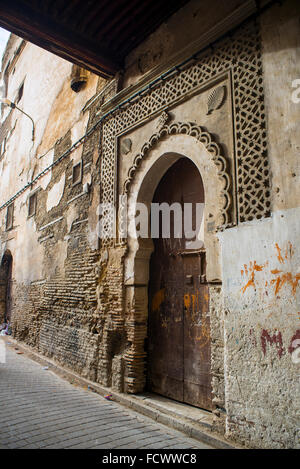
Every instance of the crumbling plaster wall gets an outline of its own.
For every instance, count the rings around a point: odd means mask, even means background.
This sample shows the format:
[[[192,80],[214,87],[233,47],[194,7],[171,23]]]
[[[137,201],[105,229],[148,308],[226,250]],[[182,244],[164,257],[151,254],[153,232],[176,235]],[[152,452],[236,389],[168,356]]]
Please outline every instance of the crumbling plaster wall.
[[[14,156],[3,158],[1,162],[3,178],[2,195],[7,198],[12,195],[10,190],[20,188],[30,180],[30,178],[45,167],[43,157],[52,150],[58,139],[62,138],[72,127],[80,127],[72,132],[74,141],[78,134],[78,130],[83,131],[87,123],[87,115],[82,116],[81,111],[85,103],[95,92],[97,84],[97,76],[89,74],[89,84],[79,93],[74,93],[70,87],[70,77],[72,64],[49,53],[30,43],[26,43],[9,75],[8,84],[6,92],[7,97],[14,101],[18,93],[20,86],[24,83],[23,95],[18,106],[33,118],[35,129],[34,143],[31,138],[32,134],[32,124],[28,117],[16,110],[4,109],[4,118],[11,112],[11,131],[6,143],[6,154]],[[38,63],[38,67],[32,67],[34,63]],[[15,180],[17,175],[17,185]]]
[[[95,133],[14,200],[14,217],[12,229],[6,231],[6,208],[1,210],[1,242],[0,246],[1,258],[5,250],[9,249],[13,257],[13,308],[12,321],[13,335],[48,356],[52,356],[57,360],[91,378],[96,379],[94,361],[96,364],[99,334],[92,330],[95,321],[94,314],[97,304],[96,294],[97,288],[98,240],[94,238],[96,209],[99,199],[99,161],[98,157],[99,131]],[[1,188],[1,204],[5,202],[27,183],[54,162],[95,124],[97,104],[85,113],[81,111],[90,98],[105,85],[105,81],[89,73],[87,85],[77,94],[70,87],[71,64],[26,42],[16,58],[8,76],[7,96],[13,100],[25,77],[23,95],[18,105],[33,118],[35,125],[35,140],[31,140],[31,122],[17,110],[4,110],[4,123],[10,123],[6,149],[0,160]],[[72,181],[72,167],[82,160],[82,181],[75,186]],[[36,213],[32,217],[28,217],[29,196],[35,193],[37,197]],[[9,60],[20,39],[10,40],[11,50],[6,53],[5,60]],[[33,67],[33,63],[40,65]]]
[[[228,436],[241,440],[252,446],[264,448],[292,448],[297,446],[299,439],[297,431],[297,413],[299,408],[298,385],[299,363],[294,353],[300,343],[299,312],[300,308],[299,285],[300,278],[299,223],[299,150],[300,146],[299,133],[300,104],[292,102],[292,81],[299,78],[299,56],[300,52],[299,31],[299,2],[289,1],[281,6],[277,5],[260,17],[263,51],[265,102],[267,120],[269,157],[272,171],[272,218],[243,224],[219,234],[222,250],[223,287],[225,303],[225,380],[227,420],[226,431]]]

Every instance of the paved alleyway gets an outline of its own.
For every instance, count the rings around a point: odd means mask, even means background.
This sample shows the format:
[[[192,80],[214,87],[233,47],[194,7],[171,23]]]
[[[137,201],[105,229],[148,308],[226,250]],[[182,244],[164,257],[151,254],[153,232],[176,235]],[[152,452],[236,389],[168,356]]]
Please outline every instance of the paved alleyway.
[[[18,354],[13,346],[6,346],[6,364],[0,363],[0,385],[1,407],[0,442],[0,449],[31,448],[113,448],[117,449],[138,448],[185,449],[192,448],[207,449],[211,447],[186,437],[179,432],[168,428],[134,412],[114,402],[106,400],[101,396],[79,387],[74,386],[24,355]]]

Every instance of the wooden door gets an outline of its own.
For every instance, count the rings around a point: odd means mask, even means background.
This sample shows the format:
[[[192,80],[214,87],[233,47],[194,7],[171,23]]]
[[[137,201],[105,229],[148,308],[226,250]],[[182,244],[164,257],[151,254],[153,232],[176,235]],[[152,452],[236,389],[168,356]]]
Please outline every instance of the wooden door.
[[[0,267],[0,322],[4,321],[5,322],[10,321],[11,317],[11,305],[12,301],[11,297],[12,275],[12,257],[9,251],[6,251],[2,259]]]
[[[12,285],[12,257],[10,257],[8,261],[7,276],[6,298],[6,321],[9,322],[11,321],[11,317],[12,299],[11,295]]]
[[[173,399],[207,409],[211,409],[210,339],[209,304],[208,289],[205,278],[205,253],[204,249],[195,251],[187,250],[184,235],[180,238],[175,238],[173,231],[175,218],[171,217],[171,238],[160,237],[153,240],[155,249],[150,262],[148,341],[148,373],[147,377],[148,389]],[[188,158],[182,158],[171,167],[164,176],[158,186],[153,199],[154,204],[166,202],[171,205],[175,202],[181,203],[182,208],[184,203],[190,202],[194,204],[204,202],[204,192],[202,180],[196,167]],[[193,224],[195,229],[195,219]]]

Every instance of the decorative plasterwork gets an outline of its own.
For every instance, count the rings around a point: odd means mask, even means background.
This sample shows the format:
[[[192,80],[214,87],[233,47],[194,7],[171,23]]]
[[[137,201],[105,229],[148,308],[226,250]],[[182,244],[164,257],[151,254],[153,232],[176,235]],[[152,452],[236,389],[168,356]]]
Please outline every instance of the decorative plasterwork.
[[[207,106],[208,110],[207,114],[209,114],[218,109],[223,105],[226,97],[226,87],[227,86],[223,85],[215,88],[210,94],[208,98]]]
[[[232,205],[231,191],[231,177],[228,168],[227,161],[221,153],[221,148],[217,143],[213,141],[212,137],[209,133],[199,126],[193,123],[188,123],[174,122],[169,125],[165,125],[156,133],[152,135],[148,142],[143,145],[140,153],[136,156],[132,165],[128,172],[128,176],[124,184],[124,195],[128,193],[133,178],[142,161],[153,147],[162,139],[170,135],[179,134],[184,134],[193,137],[204,145],[207,151],[210,153],[212,160],[218,168],[218,175],[223,183],[223,187],[221,195],[223,199],[221,214],[222,218],[222,225],[217,228],[226,228],[233,225],[231,209]]]
[[[229,73],[232,79],[232,98],[234,137],[234,155],[236,178],[237,200],[238,221],[242,222],[265,217],[270,215],[269,164],[267,153],[267,140],[265,118],[260,36],[258,27],[253,20],[241,27],[231,36],[219,42],[213,50],[208,50],[187,65],[178,69],[177,74],[160,81],[126,104],[118,109],[103,122],[102,137],[102,191],[101,200],[105,203],[114,203],[116,199],[117,137],[151,119],[167,108],[170,108],[213,85],[219,77]]]
[[[132,140],[130,138],[126,138],[121,142],[120,149],[122,155],[128,155],[126,154],[130,153],[132,146]]]
[[[169,122],[170,118],[170,116],[168,112],[166,111],[164,111],[160,116],[158,120],[157,127],[156,125],[156,130],[159,131]]]

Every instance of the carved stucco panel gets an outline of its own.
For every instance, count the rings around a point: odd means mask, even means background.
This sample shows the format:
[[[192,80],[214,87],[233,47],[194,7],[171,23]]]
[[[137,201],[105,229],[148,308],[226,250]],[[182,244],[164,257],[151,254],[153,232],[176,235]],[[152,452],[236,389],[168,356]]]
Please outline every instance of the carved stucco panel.
[[[265,120],[260,36],[258,26],[252,21],[238,29],[231,37],[220,41],[213,50],[208,50],[184,68],[179,68],[178,73],[156,84],[153,88],[149,87],[134,100],[119,108],[103,122],[102,135],[102,167],[101,171],[102,183],[102,203],[115,203],[116,199],[117,137],[149,120],[168,107],[174,106],[179,103],[197,93],[215,79],[225,73],[230,74],[232,79],[232,94],[234,129],[234,156],[235,166],[232,170],[235,184],[230,187],[236,187],[237,193],[237,222],[249,221],[253,219],[270,216],[269,165],[267,150],[267,140]]]

